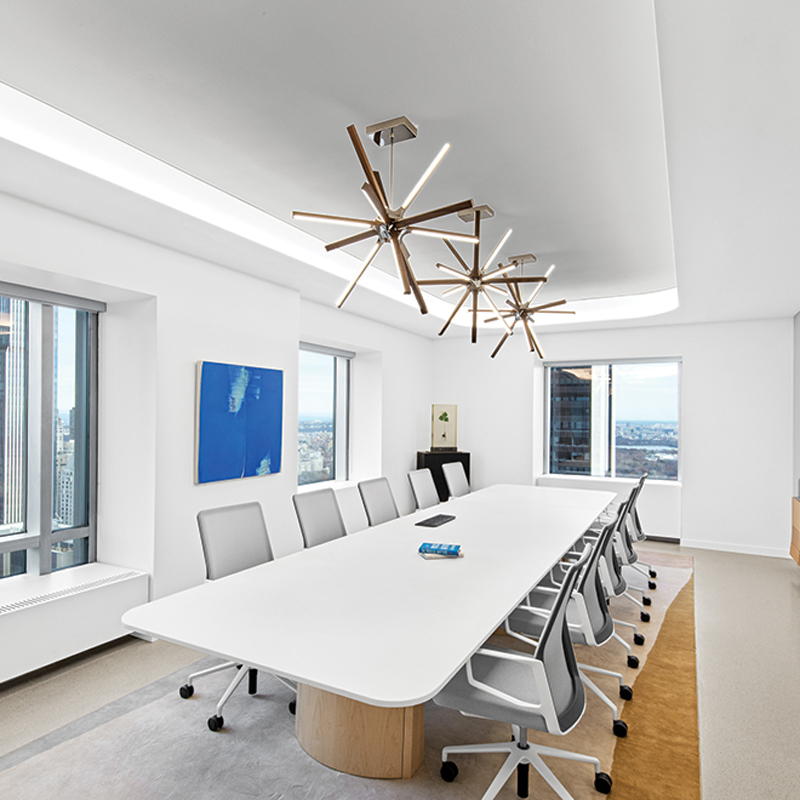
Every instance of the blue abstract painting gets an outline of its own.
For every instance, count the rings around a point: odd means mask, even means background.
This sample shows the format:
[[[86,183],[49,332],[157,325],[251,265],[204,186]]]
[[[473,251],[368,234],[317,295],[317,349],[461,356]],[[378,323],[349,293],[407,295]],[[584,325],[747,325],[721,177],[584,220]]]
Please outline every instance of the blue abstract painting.
[[[210,362],[198,362],[198,385],[196,483],[203,483],[276,473],[281,470],[283,396],[283,372],[279,370]]]

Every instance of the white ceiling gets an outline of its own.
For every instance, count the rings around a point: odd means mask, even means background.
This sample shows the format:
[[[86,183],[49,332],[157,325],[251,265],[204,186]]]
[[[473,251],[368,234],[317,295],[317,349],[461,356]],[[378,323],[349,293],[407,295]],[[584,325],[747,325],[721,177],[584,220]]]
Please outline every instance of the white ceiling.
[[[468,198],[491,205],[498,215],[483,226],[485,255],[509,226],[515,230],[501,256],[535,251],[542,267],[559,265],[541,299],[608,298],[678,288],[681,308],[653,322],[791,316],[800,309],[800,190],[800,109],[799,3],[788,1],[658,0],[536,0],[478,3],[468,0],[401,0],[392,4],[363,0],[245,0],[174,2],[159,0],[5,0],[0,11],[0,80],[289,223],[294,209],[358,216],[368,215],[360,168],[345,131],[405,114],[420,127],[419,138],[395,147],[395,198],[398,204],[446,140],[453,148],[411,208],[420,211]],[[0,188],[63,208],[296,288],[311,299],[332,304],[346,281],[66,167],[43,162],[6,143],[0,150]],[[442,322],[359,288],[345,308],[434,336]],[[417,277],[434,277],[436,261],[453,262],[441,242],[409,239]],[[353,231],[312,223],[296,223],[301,230],[327,242]],[[389,184],[388,152],[365,141],[368,154]],[[346,275],[364,252],[357,247],[336,262]],[[440,226],[470,230],[454,216]],[[378,266],[393,272],[391,256],[385,251]],[[322,257],[322,241],[310,241]]]

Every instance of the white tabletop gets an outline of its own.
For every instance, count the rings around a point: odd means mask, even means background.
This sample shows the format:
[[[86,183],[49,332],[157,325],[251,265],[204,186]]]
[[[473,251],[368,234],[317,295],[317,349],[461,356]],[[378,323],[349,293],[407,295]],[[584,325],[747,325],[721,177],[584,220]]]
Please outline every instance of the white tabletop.
[[[488,488],[443,504],[132,609],[122,617],[129,628],[378,706],[411,706],[432,698],[615,496],[613,492],[502,485]],[[423,541],[461,544],[465,555],[459,559],[424,560],[416,551]],[[414,523],[438,513],[454,514],[456,519],[438,528],[417,527]]]

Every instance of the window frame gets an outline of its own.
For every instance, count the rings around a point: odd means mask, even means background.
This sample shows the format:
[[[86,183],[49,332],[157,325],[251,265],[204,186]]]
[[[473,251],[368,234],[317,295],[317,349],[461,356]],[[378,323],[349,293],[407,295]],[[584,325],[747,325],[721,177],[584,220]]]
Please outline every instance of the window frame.
[[[334,450],[333,475],[328,479],[299,484],[300,475],[298,462],[297,478],[299,489],[349,480],[350,468],[350,414],[352,362],[356,356],[355,352],[300,340],[298,350],[334,357],[333,446]],[[298,408],[299,406],[299,389],[298,391]]]
[[[678,433],[678,455],[677,474],[675,479],[666,479],[653,476],[648,476],[648,481],[660,481],[671,485],[682,483],[682,414],[682,378],[683,360],[681,356],[658,356],[660,357],[635,358],[549,360],[542,363],[545,370],[544,391],[544,473],[547,477],[566,478],[573,477],[581,479],[602,480],[635,480],[635,476],[617,476],[615,459],[611,460],[613,448],[609,447],[609,459],[612,475],[594,475],[590,473],[555,473],[550,471],[551,456],[551,368],[587,367],[623,365],[628,364],[648,364],[669,363],[677,365],[678,398],[677,419]]]
[[[0,536],[0,555],[26,551],[26,569],[21,575],[45,575],[52,572],[52,546],[63,541],[87,539],[87,563],[95,562],[97,557],[98,391],[99,386],[98,363],[99,313],[107,309],[103,302],[0,282],[0,295],[28,302],[26,398],[26,411],[25,532]],[[87,393],[87,426],[86,437],[87,459],[87,524],[76,527],[53,529],[54,455],[54,409],[55,309],[56,305],[89,313],[86,334],[88,350],[85,362]],[[68,569],[81,563],[62,568]]]

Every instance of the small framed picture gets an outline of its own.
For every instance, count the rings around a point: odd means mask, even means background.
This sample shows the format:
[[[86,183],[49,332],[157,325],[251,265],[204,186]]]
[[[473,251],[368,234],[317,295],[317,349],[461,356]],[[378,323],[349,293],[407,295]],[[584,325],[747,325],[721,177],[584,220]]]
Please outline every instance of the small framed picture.
[[[457,451],[457,405],[433,404],[432,409],[432,428],[431,451]]]

